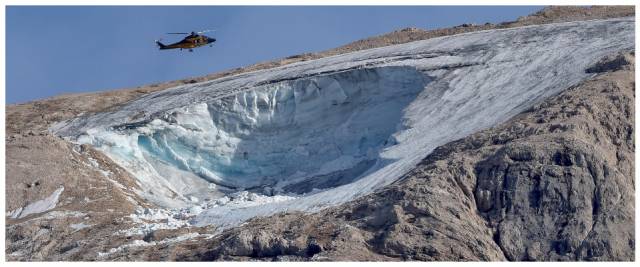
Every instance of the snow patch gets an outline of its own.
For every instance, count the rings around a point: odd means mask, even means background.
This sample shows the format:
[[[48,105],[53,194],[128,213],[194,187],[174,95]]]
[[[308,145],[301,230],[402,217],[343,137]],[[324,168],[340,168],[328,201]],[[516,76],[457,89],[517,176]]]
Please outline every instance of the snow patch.
[[[81,223],[72,224],[68,225],[73,229],[74,229],[74,232],[77,231],[81,230],[89,227],[93,225],[87,224],[83,223],[85,222],[79,222]]]
[[[47,213],[46,214],[46,215],[42,217],[45,219],[53,219],[69,217],[81,217],[86,216],[86,214],[82,212],[76,211],[61,211],[57,210],[55,211],[51,211]]]
[[[268,196],[245,191],[241,191],[233,194],[185,208],[175,209],[167,209],[161,208],[157,209],[145,208],[138,208],[135,213],[128,216],[135,225],[133,228],[118,231],[117,233],[125,236],[146,235],[158,230],[176,229],[193,226],[192,222],[194,218],[205,210],[217,207],[223,207],[236,209],[249,207],[271,203],[275,203],[295,199],[295,197],[282,195]]]
[[[197,233],[190,233],[188,234],[182,235],[174,238],[170,238],[159,241],[155,241],[147,242],[143,240],[135,240],[128,244],[123,245],[116,248],[113,248],[106,252],[98,252],[98,257],[103,258],[115,253],[127,251],[133,248],[153,246],[166,244],[180,242],[191,239],[201,236],[201,234]],[[207,237],[210,235],[205,235],[203,236]]]
[[[54,191],[51,195],[46,198],[32,203],[28,205],[9,212],[7,216],[14,219],[17,219],[25,217],[31,214],[35,214],[45,212],[52,209],[56,206],[59,197],[64,190],[64,187],[60,187]]]

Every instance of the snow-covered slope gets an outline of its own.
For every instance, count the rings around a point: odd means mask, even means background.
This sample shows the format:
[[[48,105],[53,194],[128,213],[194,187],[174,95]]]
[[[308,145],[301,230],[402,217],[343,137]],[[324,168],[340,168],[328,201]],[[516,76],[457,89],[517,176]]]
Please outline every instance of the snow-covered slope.
[[[55,125],[51,130],[76,142],[93,144],[135,175],[144,191],[139,193],[157,204],[170,208],[190,208],[197,224],[233,225],[253,216],[288,210],[310,211],[344,202],[371,192],[398,179],[436,147],[506,120],[540,101],[591,76],[584,70],[604,55],[634,48],[634,18],[574,22],[463,34],[362,51],[233,76],[202,83],[182,86],[146,95],[114,111],[81,117]]]

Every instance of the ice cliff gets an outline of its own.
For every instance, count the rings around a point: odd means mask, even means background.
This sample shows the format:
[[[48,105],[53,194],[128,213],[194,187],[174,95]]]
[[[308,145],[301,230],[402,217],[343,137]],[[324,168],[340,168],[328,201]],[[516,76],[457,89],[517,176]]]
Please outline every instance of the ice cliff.
[[[94,145],[134,175],[143,190],[138,193],[156,204],[168,208],[189,208],[195,216],[194,224],[232,225],[253,216],[288,210],[312,211],[362,196],[397,180],[436,147],[505,121],[539,102],[592,76],[586,69],[603,56],[634,49],[634,18],[574,22],[479,32],[443,37],[340,55],[173,88],[146,95],[112,111],[80,117],[54,125],[50,130],[75,142]]]

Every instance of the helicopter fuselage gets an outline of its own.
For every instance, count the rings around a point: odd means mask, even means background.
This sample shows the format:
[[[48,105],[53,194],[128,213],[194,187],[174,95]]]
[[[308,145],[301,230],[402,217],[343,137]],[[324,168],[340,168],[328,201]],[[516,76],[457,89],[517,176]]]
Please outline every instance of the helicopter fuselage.
[[[190,35],[186,37],[182,40],[178,42],[172,44],[166,45],[163,44],[158,41],[156,42],[158,45],[160,50],[173,49],[189,49],[191,52],[191,49],[207,45],[212,43],[217,40],[204,35],[200,35],[196,34],[197,35]]]

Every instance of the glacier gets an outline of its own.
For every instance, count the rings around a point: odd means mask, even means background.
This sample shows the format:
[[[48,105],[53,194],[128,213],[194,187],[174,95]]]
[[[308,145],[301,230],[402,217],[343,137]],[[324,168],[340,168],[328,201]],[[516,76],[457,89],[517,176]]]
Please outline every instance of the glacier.
[[[141,188],[140,195],[158,205],[170,209],[189,209],[195,217],[191,223],[198,225],[214,224],[222,228],[235,225],[249,218],[285,211],[314,211],[368,194],[402,177],[436,147],[505,121],[541,101],[593,76],[584,70],[605,55],[634,49],[634,18],[611,19],[561,23],[467,33],[360,51],[231,76],[205,82],[185,85],[145,95],[111,111],[82,116],[52,125],[51,131],[78,144],[91,144],[134,175]],[[227,200],[241,195],[244,202]]]

